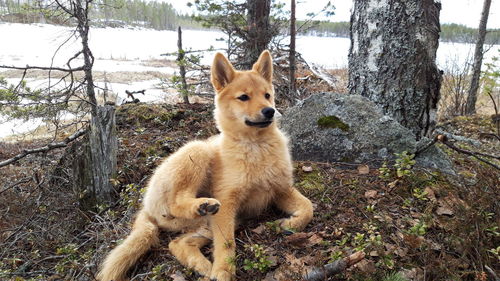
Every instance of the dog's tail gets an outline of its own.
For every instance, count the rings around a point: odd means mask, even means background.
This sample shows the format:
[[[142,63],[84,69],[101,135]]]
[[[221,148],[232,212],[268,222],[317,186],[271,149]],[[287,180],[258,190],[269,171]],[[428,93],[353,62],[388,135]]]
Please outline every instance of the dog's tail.
[[[154,220],[142,209],[135,220],[131,234],[118,246],[113,250],[112,250],[103,263],[97,279],[101,281],[119,281],[126,280],[126,273],[137,261],[142,255],[148,251],[151,247],[159,242],[159,231],[158,226]]]

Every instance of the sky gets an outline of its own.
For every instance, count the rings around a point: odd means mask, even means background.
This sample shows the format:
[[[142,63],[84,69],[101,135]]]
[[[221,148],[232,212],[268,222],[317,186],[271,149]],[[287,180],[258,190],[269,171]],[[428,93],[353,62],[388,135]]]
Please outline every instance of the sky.
[[[483,0],[441,0],[442,6],[440,17],[441,23],[454,23],[463,24],[470,27],[478,27],[483,4]],[[306,14],[312,12],[316,12],[322,9],[329,0],[297,0],[297,18],[302,19],[307,18]],[[331,21],[349,21],[350,17],[350,10],[352,6],[352,0],[332,0],[332,4],[336,7],[334,15],[328,18]],[[493,0],[491,5],[488,23],[488,28],[500,28],[500,0]],[[169,3],[170,3],[178,10],[185,12],[191,12],[187,7],[186,3],[193,0],[162,0]],[[282,1],[286,2],[290,1]]]

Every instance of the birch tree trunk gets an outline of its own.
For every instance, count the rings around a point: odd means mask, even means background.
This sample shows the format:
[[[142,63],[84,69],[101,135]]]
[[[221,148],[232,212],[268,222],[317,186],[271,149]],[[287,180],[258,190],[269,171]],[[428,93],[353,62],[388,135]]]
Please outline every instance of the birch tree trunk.
[[[417,140],[431,133],[435,124],[437,106],[441,81],[441,74],[435,63],[440,29],[439,16],[441,5],[439,1],[429,0],[416,1],[364,0],[355,0],[351,20],[351,44],[349,54],[349,90],[351,94],[357,94],[367,97],[378,105],[386,115],[391,116],[401,124],[413,131]]]
[[[475,48],[474,58],[470,88],[468,93],[466,105],[466,114],[471,115],[476,113],[476,109],[475,105],[477,100],[477,95],[479,87],[480,74],[483,56],[483,48],[485,40],[487,23],[491,4],[491,0],[484,0],[483,7],[478,32],[478,36]]]

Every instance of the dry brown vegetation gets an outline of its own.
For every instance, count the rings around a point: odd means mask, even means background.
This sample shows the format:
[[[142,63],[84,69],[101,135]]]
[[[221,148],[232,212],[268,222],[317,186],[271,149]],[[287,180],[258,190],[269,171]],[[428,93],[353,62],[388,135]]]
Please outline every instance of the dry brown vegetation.
[[[315,203],[315,218],[304,231],[292,234],[281,230],[273,222],[284,215],[273,209],[260,217],[241,223],[236,233],[238,256],[236,260],[238,280],[301,280],[301,275],[315,265],[322,265],[360,250],[366,252],[366,258],[355,266],[330,280],[381,280],[394,271],[411,280],[486,280],[485,264],[500,272],[498,245],[500,240],[499,172],[469,157],[442,147],[454,160],[460,175],[453,179],[433,171],[412,170],[408,176],[398,179],[392,171],[382,179],[378,167],[340,163],[296,162],[296,186]],[[93,211],[79,210],[79,193],[73,190],[70,165],[71,149],[77,149],[78,143],[66,151],[54,151],[45,155],[29,156],[14,165],[0,169],[3,181],[0,193],[0,280],[93,280],[99,263],[107,252],[126,236],[134,213],[140,205],[142,190],[148,178],[160,160],[193,138],[205,138],[217,132],[212,119],[212,109],[210,104],[176,105],[160,105],[128,104],[120,107],[117,112],[117,123],[120,143],[118,173],[114,183],[120,193],[117,203],[112,206],[99,206]],[[167,249],[167,243],[177,234],[161,233],[161,244],[144,256],[129,273],[134,280],[197,280],[197,276],[177,263]],[[443,125],[447,131],[481,140],[485,151],[492,153],[498,152],[499,142],[494,139],[482,139],[482,134],[493,129],[488,117],[457,118]],[[24,147],[37,146],[32,142],[16,144],[0,143],[0,155],[2,159],[13,155]],[[204,251],[209,256],[211,250],[208,246]]]

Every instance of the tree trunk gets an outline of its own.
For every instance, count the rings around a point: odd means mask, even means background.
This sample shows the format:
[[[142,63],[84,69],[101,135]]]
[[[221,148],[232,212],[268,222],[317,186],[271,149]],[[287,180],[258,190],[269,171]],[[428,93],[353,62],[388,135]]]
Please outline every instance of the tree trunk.
[[[118,146],[117,142],[115,118],[115,110],[113,106],[108,105],[97,107],[98,117],[92,116],[90,128],[88,135],[81,144],[81,149],[74,152],[75,157],[72,162],[73,184],[73,188],[76,193],[80,194],[80,206],[82,210],[96,210],[96,206],[100,204],[108,204],[112,202],[116,193],[110,181],[115,175],[117,158],[117,150]]]
[[[430,0],[412,1],[366,0],[354,0],[354,7],[351,17],[351,44],[349,54],[349,90],[351,94],[358,94],[367,97],[378,105],[384,113],[392,117],[404,126],[412,130],[417,139],[430,134],[435,124],[437,106],[441,81],[441,74],[436,65],[435,61],[440,29],[439,16],[441,5],[438,1]]]
[[[476,113],[475,105],[477,100],[477,95],[479,87],[480,74],[483,56],[483,47],[485,39],[487,23],[491,4],[491,0],[484,0],[482,13],[481,16],[478,33],[478,36],[475,48],[474,58],[470,88],[468,94],[466,106],[466,114],[471,115]]]
[[[103,202],[112,202],[115,191],[110,180],[115,176],[117,161],[117,148],[118,146],[116,134],[115,111],[114,106],[110,105],[97,107],[97,116],[92,116],[91,121],[91,127],[89,140],[92,163],[89,163],[92,170],[93,178],[93,186],[91,191],[96,197],[96,202],[100,203]]]
[[[89,23],[88,14],[90,5],[90,1],[76,0],[74,8],[74,16],[78,22],[77,29],[82,41],[82,52],[84,60],[84,71],[86,86],[86,92],[91,109],[90,138],[89,136],[90,151],[89,162],[84,163],[83,168],[90,172],[91,182],[84,185],[89,193],[89,196],[96,200],[88,204],[110,203],[113,199],[114,191],[111,180],[116,170],[117,155],[117,145],[114,110],[114,106],[98,106],[95,91],[93,80],[92,70],[94,58],[88,44]]]
[[[180,25],[178,28],[178,43],[177,41],[178,51],[177,64],[179,65],[182,87],[181,94],[183,98],[183,100],[185,104],[189,104],[188,91],[188,89],[186,79],[186,73],[184,57],[185,55],[184,51],[182,47],[182,31]]]
[[[295,0],[291,0],[291,4],[290,27],[290,46],[289,61],[290,65],[289,82],[289,91],[291,96],[294,97],[296,96],[295,72],[296,68],[295,55],[296,50],[295,48],[296,30],[296,26],[295,11],[296,5]]]
[[[269,28],[270,26],[269,16],[270,14],[271,0],[247,0],[247,8],[248,12],[247,16],[248,36],[245,46],[245,59],[242,65],[244,68],[249,69],[257,60],[262,51],[266,50],[271,39]]]

